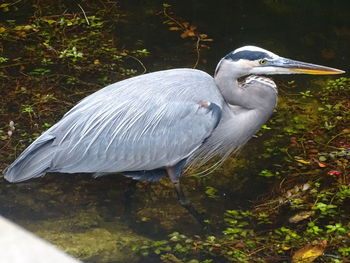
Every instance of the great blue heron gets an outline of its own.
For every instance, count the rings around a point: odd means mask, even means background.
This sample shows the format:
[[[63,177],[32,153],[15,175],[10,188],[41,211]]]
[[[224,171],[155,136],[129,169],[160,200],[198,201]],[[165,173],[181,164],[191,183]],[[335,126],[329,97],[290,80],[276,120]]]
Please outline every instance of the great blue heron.
[[[180,203],[195,215],[192,207],[185,197],[180,187],[179,179],[184,167],[196,163],[203,164],[213,157],[219,155],[224,158],[244,145],[267,120],[274,110],[277,100],[277,89],[273,80],[256,75],[285,74],[339,74],[345,72],[337,69],[286,59],[264,49],[253,46],[246,46],[234,50],[219,61],[213,78],[203,71],[192,69],[173,69],[146,74],[121,81],[108,86],[88,96],[71,109],[61,120],[45,132],[28,147],[4,172],[5,178],[11,182],[18,182],[43,175],[48,172],[75,173],[93,173],[96,177],[113,173],[120,173],[137,180],[156,181],[165,176],[169,177],[176,190]],[[248,75],[246,79],[240,82],[239,78]]]

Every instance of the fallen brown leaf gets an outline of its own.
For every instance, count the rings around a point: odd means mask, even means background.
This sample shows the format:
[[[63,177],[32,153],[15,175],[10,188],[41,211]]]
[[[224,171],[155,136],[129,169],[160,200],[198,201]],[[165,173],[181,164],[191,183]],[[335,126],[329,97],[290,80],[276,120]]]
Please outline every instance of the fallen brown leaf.
[[[303,220],[308,218],[316,212],[313,211],[303,211],[299,213],[291,217],[290,217],[288,221],[291,223],[297,223]]]
[[[308,244],[302,248],[296,251],[292,257],[292,263],[308,263],[312,262],[317,258],[324,253],[325,248],[327,244],[327,242],[326,240],[322,240],[318,245],[314,245]]]

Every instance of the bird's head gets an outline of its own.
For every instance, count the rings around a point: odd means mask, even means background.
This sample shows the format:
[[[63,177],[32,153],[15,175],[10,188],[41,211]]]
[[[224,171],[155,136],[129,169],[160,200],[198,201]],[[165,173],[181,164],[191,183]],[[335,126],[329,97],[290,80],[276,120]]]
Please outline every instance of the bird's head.
[[[252,74],[257,75],[289,74],[339,74],[344,73],[344,71],[333,68],[297,61],[281,57],[271,52],[261,48],[253,46],[244,46],[233,51],[228,54],[221,60],[216,69],[215,76],[220,70],[224,63],[225,65],[225,69],[230,68],[231,73],[234,73],[236,77],[240,77]]]

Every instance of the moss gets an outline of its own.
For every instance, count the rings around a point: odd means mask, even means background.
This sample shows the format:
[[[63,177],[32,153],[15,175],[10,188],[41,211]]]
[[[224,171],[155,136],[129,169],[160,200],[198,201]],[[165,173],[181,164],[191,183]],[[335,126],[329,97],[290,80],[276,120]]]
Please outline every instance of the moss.
[[[46,221],[38,221],[25,226],[29,230],[52,243],[69,254],[83,260],[94,260],[102,263],[111,261],[124,262],[137,262],[138,256],[132,252],[132,246],[143,244],[147,239],[136,234],[127,227],[121,223],[115,222],[110,223],[105,221],[98,215],[90,211],[83,213],[78,213],[77,215],[69,217],[63,217],[55,220],[51,219]]]

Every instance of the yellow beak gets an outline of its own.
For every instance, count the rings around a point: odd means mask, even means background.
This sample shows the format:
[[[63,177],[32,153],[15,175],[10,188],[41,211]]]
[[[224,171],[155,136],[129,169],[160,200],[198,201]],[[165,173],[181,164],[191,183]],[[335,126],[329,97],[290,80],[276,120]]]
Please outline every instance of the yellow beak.
[[[291,74],[311,74],[315,75],[332,74],[340,74],[345,73],[345,71],[329,67],[314,64],[302,62],[284,58],[281,58],[276,61],[274,61],[274,66],[281,68],[283,71],[287,71]]]

